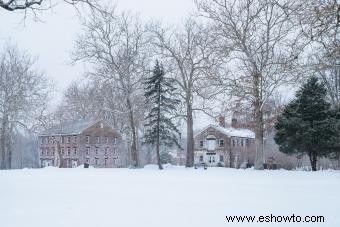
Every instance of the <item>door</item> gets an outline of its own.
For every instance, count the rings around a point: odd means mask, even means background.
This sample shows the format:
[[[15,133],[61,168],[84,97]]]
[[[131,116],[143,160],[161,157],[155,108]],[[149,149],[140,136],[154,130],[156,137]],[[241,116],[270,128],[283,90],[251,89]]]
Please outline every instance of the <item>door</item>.
[[[211,166],[216,166],[216,159],[215,155],[208,155],[208,165]]]
[[[77,160],[72,160],[72,168],[76,168],[78,165],[76,164],[78,164]]]

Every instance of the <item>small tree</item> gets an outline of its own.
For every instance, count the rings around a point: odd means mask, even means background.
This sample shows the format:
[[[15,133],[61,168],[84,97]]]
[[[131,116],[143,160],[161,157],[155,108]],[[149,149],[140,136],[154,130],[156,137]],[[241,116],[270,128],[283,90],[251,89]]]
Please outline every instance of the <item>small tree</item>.
[[[337,130],[337,126],[339,122],[326,99],[327,92],[324,84],[319,83],[317,77],[311,77],[296,94],[296,99],[291,102],[284,110],[283,114],[279,116],[275,128],[277,131],[274,139],[279,146],[280,151],[289,154],[293,154],[300,155],[307,154],[310,160],[311,166],[313,171],[316,171],[316,164],[319,157],[330,157],[336,149],[336,145],[339,140],[339,134]]]
[[[176,111],[176,106],[181,102],[177,99],[172,97],[176,87],[173,86],[173,80],[165,77],[164,69],[160,63],[157,60],[153,73],[153,75],[146,79],[145,84],[145,91],[146,103],[150,108],[150,112],[148,113],[146,118],[147,122],[146,127],[149,128],[144,136],[145,142],[151,144],[155,144],[156,148],[157,161],[159,169],[163,169],[161,161],[160,152],[160,145],[171,146],[175,144],[179,147],[178,138],[179,131],[172,122],[169,116]]]

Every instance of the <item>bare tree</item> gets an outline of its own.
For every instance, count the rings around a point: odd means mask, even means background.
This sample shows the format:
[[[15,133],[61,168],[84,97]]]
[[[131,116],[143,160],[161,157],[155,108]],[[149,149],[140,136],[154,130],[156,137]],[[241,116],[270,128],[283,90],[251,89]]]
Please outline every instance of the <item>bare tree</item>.
[[[90,16],[86,18],[83,23],[84,33],[78,37],[74,54],[75,60],[88,60],[95,64],[95,69],[91,76],[101,79],[105,84],[109,84],[122,95],[122,100],[125,104],[129,121],[129,131],[131,135],[131,167],[138,167],[137,134],[136,115],[142,87],[142,79],[147,72],[146,68],[149,63],[148,55],[146,50],[147,44],[146,34],[138,16],[125,12],[119,14],[115,12],[114,8],[107,7],[107,12],[99,11],[93,11]]]
[[[7,46],[0,52],[0,121],[1,125],[0,130],[1,169],[10,169],[12,161],[12,150],[11,145],[12,141],[12,137],[14,130],[20,128],[25,131],[33,132],[38,125],[42,117],[45,113],[48,91],[49,91],[47,81],[43,75],[34,68],[34,61],[27,55],[19,52],[18,48],[11,46]]]
[[[99,118],[99,117],[104,105],[104,98],[101,94],[101,90],[99,84],[92,81],[85,81],[83,84],[82,81],[76,81],[71,84],[66,90],[62,101],[56,112],[58,112],[63,115],[64,120],[72,120],[81,119],[86,120],[94,118]]]
[[[337,0],[311,0],[307,5],[302,1],[293,9],[301,29],[301,33],[305,39],[306,43],[307,54],[309,58],[309,62],[307,63],[306,68],[320,77],[325,84],[327,89],[330,102],[335,109],[340,108],[340,29],[340,2]],[[338,152],[338,168],[340,168],[340,152]]]
[[[31,10],[35,15],[35,11],[37,11],[51,8],[52,7],[59,2],[56,0],[55,1],[51,0],[0,0],[0,7],[5,10],[10,11],[24,11]],[[76,6],[77,4],[84,3],[88,5],[92,8],[98,8],[98,5],[96,0],[63,0],[65,3]]]
[[[340,2],[336,0],[328,0],[324,1],[318,0],[311,0],[308,5],[302,3],[297,5],[294,11],[297,16],[296,19],[301,27],[301,33],[305,39],[307,48],[308,56],[310,60],[307,64],[308,68],[317,73],[326,85],[331,103],[335,107],[340,107]]]
[[[176,83],[183,106],[184,112],[181,116],[186,120],[187,130],[187,146],[186,167],[192,167],[194,163],[194,151],[193,128],[193,112],[196,110],[205,110],[196,104],[198,97],[202,97],[207,98],[208,96],[212,97],[216,92],[218,81],[215,80],[217,75],[216,70],[218,67],[218,62],[216,62],[214,57],[215,51],[213,48],[214,37],[210,36],[207,28],[192,18],[186,20],[183,28],[164,28],[159,24],[154,24],[150,26],[150,30],[153,37],[154,52],[159,55],[170,74]]]
[[[225,50],[221,57],[229,60],[228,68],[231,67],[232,75],[227,80],[226,84],[232,88],[232,95],[240,98],[248,102],[251,106],[254,112],[255,124],[256,152],[255,169],[262,169],[265,160],[263,148],[263,135],[264,131],[263,124],[263,107],[272,95],[278,88],[295,80],[292,71],[301,51],[300,44],[297,40],[294,30],[296,26],[290,19],[291,10],[286,10],[291,8],[295,1],[289,0],[262,0],[258,1],[248,0],[211,0],[209,1],[197,1],[196,3],[201,15],[206,18],[211,22],[215,34],[219,39],[220,49]]]

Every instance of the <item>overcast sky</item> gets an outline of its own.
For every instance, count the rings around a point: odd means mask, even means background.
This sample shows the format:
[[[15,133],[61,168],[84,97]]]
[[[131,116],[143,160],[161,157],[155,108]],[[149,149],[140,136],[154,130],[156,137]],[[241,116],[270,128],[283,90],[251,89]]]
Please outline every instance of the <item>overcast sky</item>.
[[[70,66],[70,53],[73,49],[76,36],[80,29],[79,21],[76,12],[72,6],[65,4],[60,4],[51,10],[37,14],[43,22],[36,22],[31,19],[26,19],[23,23],[23,15],[17,11],[15,12],[9,12],[0,9],[0,44],[2,47],[4,43],[9,42],[17,45],[21,50],[25,50],[30,54],[38,57],[38,65],[40,69],[44,70],[48,77],[52,78],[55,82],[55,84],[60,92],[64,89],[74,80],[82,76],[85,69],[83,64],[79,64],[75,66]],[[116,3],[118,10],[130,10],[140,13],[143,19],[146,21],[153,18],[162,20],[167,23],[177,23],[183,20],[183,18],[190,14],[194,6],[193,0],[117,0]]]

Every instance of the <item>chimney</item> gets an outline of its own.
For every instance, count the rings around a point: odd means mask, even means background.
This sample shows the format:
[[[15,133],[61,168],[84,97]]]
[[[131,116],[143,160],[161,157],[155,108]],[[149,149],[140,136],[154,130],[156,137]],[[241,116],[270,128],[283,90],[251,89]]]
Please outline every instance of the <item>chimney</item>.
[[[232,118],[232,120],[231,124],[233,128],[238,128],[239,126],[236,118]]]
[[[224,127],[226,127],[225,121],[225,117],[223,116],[219,116],[219,126]]]

